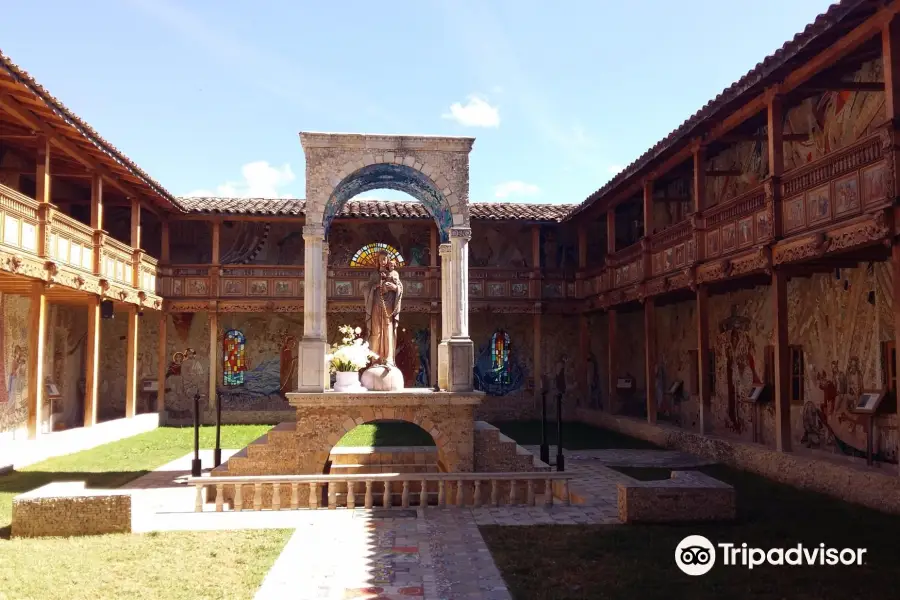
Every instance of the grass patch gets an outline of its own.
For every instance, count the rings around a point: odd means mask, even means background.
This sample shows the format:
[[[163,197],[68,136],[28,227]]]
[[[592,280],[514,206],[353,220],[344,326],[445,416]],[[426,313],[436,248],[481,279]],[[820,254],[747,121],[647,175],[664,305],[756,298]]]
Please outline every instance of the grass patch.
[[[370,447],[403,446],[436,446],[430,434],[415,424],[403,421],[379,421],[360,425],[349,431],[337,442],[336,447]]]
[[[56,481],[74,481],[85,480],[88,487],[118,487],[160,466],[185,455],[193,449],[193,428],[188,428],[161,427],[154,430],[87,450],[42,461],[4,476],[0,476],[0,537],[8,537],[13,496]],[[260,426],[231,425],[222,427],[221,444],[222,448],[243,448],[272,427],[264,425]],[[200,448],[214,448],[215,427],[202,427],[200,433]]]
[[[514,597],[520,600],[596,599],[601,600],[690,598],[694,600],[744,599],[845,600],[895,596],[900,584],[900,516],[888,515],[809,491],[804,491],[749,473],[717,465],[697,469],[732,485],[737,489],[738,519],[732,523],[668,525],[513,527],[482,527],[482,533]],[[685,536],[693,534],[703,535],[714,543],[729,542],[762,548],[789,547],[802,543],[805,547],[868,548],[864,566],[762,566],[753,568],[723,566],[720,551],[714,569],[702,577],[688,577],[675,566],[674,549]]]
[[[581,449],[614,449],[618,448],[637,449],[658,449],[658,447],[646,441],[634,438],[612,431],[595,427],[579,422],[563,422],[563,445],[564,449],[576,450]],[[490,422],[503,433],[513,439],[520,445],[537,445],[541,443],[541,423],[538,419],[533,421],[506,421]],[[556,444],[556,423],[551,421],[548,424],[548,436],[549,444]]]
[[[609,466],[610,469],[617,471],[638,481],[658,481],[671,479],[671,474],[673,470],[682,471],[687,471],[696,470],[696,468],[677,468],[677,469],[658,467],[641,467],[619,466]]]
[[[0,598],[93,600],[109,598],[193,600],[202,599],[251,599],[290,536],[290,530],[244,530],[213,532],[171,532],[136,535],[126,534],[68,538],[18,539],[0,545]]]

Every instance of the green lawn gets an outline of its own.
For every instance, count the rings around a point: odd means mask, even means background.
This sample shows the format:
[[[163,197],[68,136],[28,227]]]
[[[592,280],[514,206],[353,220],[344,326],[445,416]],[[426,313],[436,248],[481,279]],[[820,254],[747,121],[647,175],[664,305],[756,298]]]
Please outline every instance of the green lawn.
[[[900,584],[900,516],[887,515],[812,492],[802,491],[753,474],[717,465],[699,469],[736,487],[739,517],[734,523],[666,525],[572,526],[532,527],[481,527],[482,533],[516,600],[546,600],[577,599],[616,600],[690,598],[694,600],[746,599],[843,600],[896,597]],[[714,543],[729,542],[763,548],[790,547],[802,543],[805,547],[868,548],[867,561],[863,566],[763,566],[752,569],[721,566],[721,552],[713,569],[704,576],[690,577],[680,572],[674,562],[674,549],[685,536],[693,534],[703,535]]]
[[[423,446],[434,446],[435,442],[429,433],[413,423],[401,421],[380,421],[360,425],[348,432],[337,442],[336,446],[347,447]]]
[[[157,600],[251,599],[263,578],[284,546],[291,533],[287,530],[243,530],[212,532],[175,532],[140,534],[123,534],[69,538],[17,539],[0,543],[0,598],[39,600],[101,600],[119,598]]]
[[[643,449],[657,449],[658,447],[648,442],[578,422],[563,422],[563,445],[564,449],[576,450],[581,449],[607,449],[620,448]],[[513,439],[520,445],[537,445],[541,443],[541,424],[539,420],[533,421],[492,421],[491,424],[499,428],[501,432]],[[556,423],[548,420],[548,444],[556,444]]]
[[[55,481],[87,481],[88,487],[117,487],[193,450],[193,428],[162,427],[149,432],[80,452],[49,459],[4,476],[0,476],[0,537],[8,537],[11,514],[12,498],[16,495]],[[242,448],[266,432],[271,426],[222,426],[221,444],[222,448]],[[201,448],[214,448],[214,427],[202,427],[200,441]]]

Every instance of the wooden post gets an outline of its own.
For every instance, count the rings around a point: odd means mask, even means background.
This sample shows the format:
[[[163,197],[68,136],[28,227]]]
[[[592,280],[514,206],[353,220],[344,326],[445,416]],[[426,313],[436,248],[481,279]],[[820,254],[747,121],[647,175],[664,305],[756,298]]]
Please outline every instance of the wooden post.
[[[581,271],[587,268],[588,251],[586,223],[580,222],[577,229],[578,241],[578,267]]]
[[[653,298],[646,298],[644,305],[645,360],[645,380],[647,416],[647,422],[654,425],[657,421],[656,375],[657,359],[657,338],[655,314],[655,302]]]
[[[787,276],[784,271],[775,269],[772,275],[771,290],[775,315],[774,324],[774,367],[775,387],[774,391],[775,413],[775,434],[776,450],[780,452],[787,452],[791,450],[791,434],[790,419],[791,415],[790,394],[790,356],[788,332]]]
[[[170,228],[168,219],[164,218],[161,223],[161,242],[160,263],[165,264],[170,263]]]
[[[701,144],[696,143],[693,148],[693,207],[696,214],[703,210],[705,203],[705,182],[706,178],[705,169],[705,149]]]
[[[607,254],[610,255],[614,254],[616,250],[616,233],[615,212],[615,208],[609,208],[606,214],[607,220]]]
[[[91,181],[91,227],[94,231],[93,238],[93,273],[97,275],[102,275],[102,260],[103,228],[104,224],[103,215],[103,178],[97,173],[93,173]]]
[[[646,180],[643,184],[643,209],[644,231],[644,236],[648,237],[652,235],[654,231],[653,202],[653,180]]]
[[[218,326],[218,318],[217,307],[211,307],[209,313],[209,381],[207,409],[213,409],[215,406],[217,385],[219,376],[220,362],[218,354],[219,343]]]
[[[710,368],[711,356],[709,342],[709,312],[708,289],[702,285],[697,288],[696,295],[697,329],[697,345],[700,415],[700,434],[709,434],[712,430],[711,400],[712,394],[712,376]]]
[[[130,235],[132,249],[140,249],[142,240],[141,235],[141,208],[139,200],[133,198],[131,201],[131,237]]]
[[[535,311],[533,315],[533,328],[534,332],[533,353],[533,374],[535,383],[534,386],[534,395],[535,407],[540,401],[543,388],[542,345],[542,333],[541,326],[542,324],[540,303],[536,303]]]
[[[216,220],[212,222],[212,237],[211,260],[211,265],[220,265],[220,241],[221,221]]]
[[[617,310],[613,308],[608,310],[608,338],[607,342],[608,352],[607,386],[608,404],[608,410],[611,414],[615,414],[619,410],[618,401],[617,385],[618,371],[618,360],[616,348],[617,318]]]
[[[40,281],[32,283],[30,300],[31,302],[29,318],[27,380],[28,389],[27,404],[27,431],[29,439],[35,439],[40,433],[41,414],[45,401],[44,378],[44,367],[47,326],[47,300],[45,282]]]
[[[48,136],[38,135],[36,142],[36,168],[35,179],[36,183],[35,198],[39,204],[38,211],[39,225],[37,239],[37,255],[48,259],[52,253],[52,249],[48,247],[50,238],[49,232],[52,215],[50,167],[50,148]]]
[[[100,305],[100,297],[92,295],[88,298],[88,312],[86,342],[86,379],[84,405],[84,426],[89,427],[97,423],[98,404],[100,332],[101,328]]]
[[[882,27],[882,52],[885,89],[885,100],[886,116],[888,120],[897,119],[900,115],[900,18],[895,16]]]
[[[127,315],[126,385],[125,410],[127,419],[137,415],[137,408],[139,389],[138,357],[139,331],[139,307],[135,305],[129,305]]]
[[[590,338],[589,315],[583,313],[579,315],[579,349],[578,372],[578,385],[581,390],[581,401],[584,406],[589,406],[590,402],[589,393],[590,387],[588,379],[589,370],[588,365],[590,346]]]
[[[157,339],[159,344],[157,348],[158,354],[157,377],[158,385],[155,408],[156,412],[161,412],[165,410],[165,383],[168,366],[167,337],[168,314],[161,311],[160,316]]]

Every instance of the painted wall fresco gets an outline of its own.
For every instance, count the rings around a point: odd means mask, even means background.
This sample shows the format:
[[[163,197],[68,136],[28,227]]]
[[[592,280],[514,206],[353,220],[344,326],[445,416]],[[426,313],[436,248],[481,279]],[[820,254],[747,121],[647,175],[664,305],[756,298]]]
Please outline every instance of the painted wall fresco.
[[[785,133],[811,133],[808,141],[785,144],[784,162],[786,170],[801,166],[819,158],[828,153],[851,144],[874,131],[885,120],[884,93],[878,92],[830,91],[811,97],[787,111],[785,121]],[[884,81],[881,58],[866,63],[848,79],[863,82]]]
[[[653,192],[654,197],[653,214],[653,222],[649,228],[650,232],[660,231],[683,220],[689,214],[693,211],[693,203],[689,200],[692,196],[691,187],[691,182],[689,178],[680,178],[663,183],[655,185]],[[660,200],[664,199],[683,198],[688,199],[682,201]]]
[[[532,268],[532,232],[530,226],[488,224],[475,221],[472,225],[472,238],[469,244],[470,267]]]
[[[381,242],[389,244],[398,250],[407,262],[407,266],[428,266],[430,262],[430,233],[433,222],[424,220],[420,223],[374,222],[351,224],[336,222],[331,228],[328,235],[329,255],[329,264],[338,267],[348,267],[354,254],[364,245],[374,242]]]
[[[0,367],[2,378],[2,391],[0,391],[0,431],[7,433],[6,437],[25,437],[22,429],[26,426],[27,410],[27,393],[28,317],[30,301],[27,297],[5,294],[0,294],[0,312],[3,321],[0,330],[3,363]]]
[[[690,429],[697,428],[699,421],[699,404],[691,384],[695,378],[693,369],[695,364],[690,352],[697,349],[696,309],[694,302],[688,301],[656,307],[656,313],[658,365],[655,379],[652,383],[651,390],[655,396],[658,409],[658,418]],[[679,394],[668,394],[672,384],[680,381],[682,385]]]
[[[595,313],[590,315],[588,320],[589,336],[588,369],[587,377],[589,384],[586,396],[586,405],[590,408],[609,410],[608,401],[607,379],[608,365],[608,317],[606,313],[600,314]]]
[[[723,171],[734,170],[741,170],[741,175],[706,177],[706,188],[705,207],[711,207],[745,192],[762,183],[768,173],[768,154],[765,138],[753,141],[745,141],[733,143],[723,151],[709,158],[706,165],[707,169]],[[761,135],[765,135],[765,127],[757,131]]]

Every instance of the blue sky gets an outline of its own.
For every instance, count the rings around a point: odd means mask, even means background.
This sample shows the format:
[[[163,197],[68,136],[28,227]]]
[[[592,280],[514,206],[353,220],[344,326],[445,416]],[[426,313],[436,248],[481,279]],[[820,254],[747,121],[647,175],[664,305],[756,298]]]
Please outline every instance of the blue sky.
[[[688,0],[569,0],[557,3],[537,0],[395,0],[389,3],[354,0],[285,1],[207,0],[45,0],[9,3],[0,22],[0,49],[177,196],[201,191],[218,195],[304,197],[304,158],[297,133],[302,130],[475,136],[471,161],[471,201],[579,202],[826,9],[828,0]],[[398,192],[375,191],[368,197],[397,198]]]

